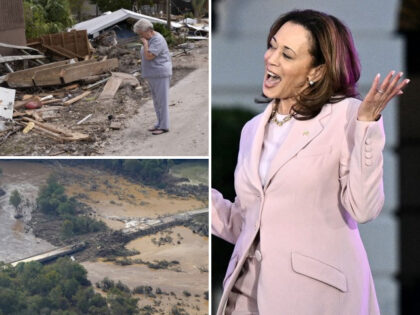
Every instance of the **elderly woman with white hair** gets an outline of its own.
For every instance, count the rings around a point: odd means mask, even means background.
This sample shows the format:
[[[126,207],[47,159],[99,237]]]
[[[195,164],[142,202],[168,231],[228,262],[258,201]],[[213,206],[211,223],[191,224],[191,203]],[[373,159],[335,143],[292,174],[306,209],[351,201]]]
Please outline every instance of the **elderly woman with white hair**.
[[[133,26],[133,31],[139,35],[143,45],[141,49],[141,55],[142,61],[141,65],[142,77],[146,79],[150,86],[154,106],[157,117],[157,123],[148,130],[154,135],[159,135],[169,131],[169,112],[168,108],[170,79],[172,75],[172,65],[171,58],[166,40],[162,35],[153,29],[153,24],[149,21],[145,19],[141,19]]]

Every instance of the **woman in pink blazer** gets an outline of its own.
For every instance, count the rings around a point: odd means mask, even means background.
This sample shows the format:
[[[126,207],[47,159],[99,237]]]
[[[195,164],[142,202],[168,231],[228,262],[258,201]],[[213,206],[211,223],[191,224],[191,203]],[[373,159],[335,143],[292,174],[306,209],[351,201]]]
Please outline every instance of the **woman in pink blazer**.
[[[264,95],[272,100],[263,113],[250,120],[242,130],[239,153],[235,175],[235,188],[237,196],[233,204],[216,191],[212,190],[212,233],[235,245],[224,281],[224,290],[217,314],[346,315],[380,314],[367,256],[358,231],[357,223],[364,223],[376,217],[383,207],[382,152],[385,142],[381,113],[390,99],[400,94],[409,80],[401,80],[402,73],[390,72],[381,83],[379,73],[373,81],[371,88],[363,102],[357,99],[356,83],[360,75],[360,65],[350,32],[336,17],[315,11],[291,11],[274,22],[268,37],[263,88]]]

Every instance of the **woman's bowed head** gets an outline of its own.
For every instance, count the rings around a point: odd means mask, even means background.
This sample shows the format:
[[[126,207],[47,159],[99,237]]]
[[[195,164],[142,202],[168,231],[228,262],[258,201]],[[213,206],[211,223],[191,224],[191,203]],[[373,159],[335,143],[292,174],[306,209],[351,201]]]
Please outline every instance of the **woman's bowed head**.
[[[144,46],[148,46],[148,40],[149,40],[154,36],[155,32],[153,26],[153,24],[149,21],[145,19],[140,19],[133,27],[134,32],[139,35],[141,41],[143,45]],[[153,54],[148,52],[147,48],[145,52],[145,57],[147,60],[151,60],[155,58]]]
[[[354,97],[358,95],[356,84],[360,76],[360,64],[349,29],[335,17],[319,12],[311,10],[295,11],[285,14],[275,21],[270,30],[267,42],[267,50],[264,56],[265,66],[265,73],[263,83],[263,95],[274,100],[280,114],[293,114],[296,119],[306,120],[315,117],[326,103],[336,103],[348,97]],[[403,88],[409,83],[409,79],[401,80],[403,73],[391,71],[381,83],[379,74],[375,77],[368,93],[360,105],[358,112],[358,120],[367,121],[377,120],[388,103],[394,96],[402,94]]]

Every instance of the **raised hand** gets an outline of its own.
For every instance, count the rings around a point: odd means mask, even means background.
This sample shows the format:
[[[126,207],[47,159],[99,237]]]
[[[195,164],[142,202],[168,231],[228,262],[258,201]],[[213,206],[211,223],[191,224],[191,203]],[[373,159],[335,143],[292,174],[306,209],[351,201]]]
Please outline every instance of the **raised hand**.
[[[395,71],[391,71],[385,78],[383,82],[379,85],[380,78],[380,74],[377,74],[373,81],[372,85],[368,93],[362,102],[359,107],[357,119],[361,121],[373,121],[379,119],[381,113],[387,105],[390,100],[397,95],[403,94],[402,90],[410,81],[409,79],[405,79],[399,82],[402,77],[403,73],[401,72],[395,75]]]

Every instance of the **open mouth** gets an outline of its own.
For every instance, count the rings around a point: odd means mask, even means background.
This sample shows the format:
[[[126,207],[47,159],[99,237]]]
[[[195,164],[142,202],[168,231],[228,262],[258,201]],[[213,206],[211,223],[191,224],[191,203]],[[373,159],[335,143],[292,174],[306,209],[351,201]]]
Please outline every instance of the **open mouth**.
[[[274,73],[270,71],[267,70],[267,79],[271,79],[275,80],[280,79],[280,77]]]
[[[274,86],[280,82],[281,80],[280,76],[268,70],[266,72],[266,76],[264,84],[265,87],[269,88]]]

